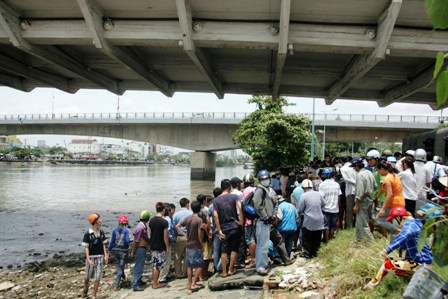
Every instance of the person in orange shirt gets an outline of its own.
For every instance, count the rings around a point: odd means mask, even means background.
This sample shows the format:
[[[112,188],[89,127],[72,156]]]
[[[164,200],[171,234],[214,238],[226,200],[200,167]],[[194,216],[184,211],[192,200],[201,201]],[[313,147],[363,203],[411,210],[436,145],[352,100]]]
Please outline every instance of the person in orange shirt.
[[[398,207],[405,208],[405,201],[402,190],[402,184],[401,180],[392,164],[386,161],[380,161],[377,166],[377,170],[381,175],[385,177],[383,181],[381,189],[386,195],[385,202],[378,214],[378,225],[384,228],[393,235],[395,228],[392,223],[386,221],[387,216],[393,208]]]

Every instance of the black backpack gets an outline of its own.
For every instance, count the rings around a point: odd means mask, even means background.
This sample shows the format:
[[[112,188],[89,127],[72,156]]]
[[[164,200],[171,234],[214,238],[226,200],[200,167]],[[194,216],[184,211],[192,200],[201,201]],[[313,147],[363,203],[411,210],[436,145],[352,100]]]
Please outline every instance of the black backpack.
[[[436,190],[443,190],[444,188],[444,187],[439,181],[439,176],[435,176],[437,175],[437,168],[438,164],[435,164],[433,175],[432,181],[431,184],[433,189]]]
[[[246,197],[242,202],[242,207],[243,213],[246,219],[253,220],[258,218],[258,216],[254,207],[253,196],[254,198],[255,191],[250,193],[249,193]],[[264,188],[262,188],[263,192],[262,197],[263,202],[264,202],[267,192]]]

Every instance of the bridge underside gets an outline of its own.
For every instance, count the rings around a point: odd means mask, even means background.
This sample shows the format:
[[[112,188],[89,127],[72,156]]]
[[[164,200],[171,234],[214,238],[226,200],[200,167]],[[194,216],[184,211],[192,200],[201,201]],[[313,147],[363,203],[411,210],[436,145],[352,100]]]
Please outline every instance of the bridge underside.
[[[44,124],[0,125],[0,134],[10,135],[37,134],[94,136],[126,139],[161,144],[176,147],[205,152],[218,151],[239,148],[233,143],[232,136],[237,128],[237,124],[181,124],[96,124]],[[421,132],[428,131],[428,129],[367,128],[355,127],[330,127],[326,126],[326,141],[329,142],[400,142],[405,138]],[[323,127],[316,126],[317,133],[322,132]]]
[[[377,101],[381,107],[395,102],[424,103],[436,107],[432,71],[437,51],[448,51],[448,31],[433,31],[421,0],[316,0],[232,0],[222,1],[200,0],[135,0],[131,1],[103,0],[6,0],[0,2],[0,84],[24,91],[29,91],[37,87],[54,87],[72,94],[82,88],[104,89],[119,95],[128,90],[155,90],[169,96],[178,91],[209,92],[221,98],[227,93],[261,94],[321,97],[329,104],[340,98]]]

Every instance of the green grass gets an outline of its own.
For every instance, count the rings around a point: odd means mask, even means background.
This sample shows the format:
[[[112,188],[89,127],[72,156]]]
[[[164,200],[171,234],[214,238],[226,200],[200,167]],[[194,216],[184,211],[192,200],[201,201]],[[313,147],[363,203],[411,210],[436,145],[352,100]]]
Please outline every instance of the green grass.
[[[316,261],[325,266],[317,275],[321,279],[328,280],[336,286],[336,298],[346,297],[353,298],[401,298],[411,278],[400,277],[392,274],[388,274],[379,285],[372,290],[363,292],[362,288],[371,278],[375,276],[383,261],[380,255],[381,250],[387,247],[389,241],[379,235],[375,235],[376,239],[372,242],[358,245],[355,241],[355,229],[349,230],[339,231],[335,239],[331,240],[328,244],[323,245],[318,253]],[[434,265],[432,269],[446,280],[448,277],[448,266],[440,267]],[[393,252],[392,256],[399,253]]]

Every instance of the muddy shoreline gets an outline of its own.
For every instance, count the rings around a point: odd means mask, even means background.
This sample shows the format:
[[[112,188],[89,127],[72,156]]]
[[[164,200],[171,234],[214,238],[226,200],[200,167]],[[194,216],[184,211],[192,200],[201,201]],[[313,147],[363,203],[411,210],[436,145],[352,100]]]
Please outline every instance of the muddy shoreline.
[[[40,262],[54,258],[58,259],[75,256],[79,254],[83,255],[83,249],[81,243],[84,233],[90,226],[87,220],[90,213],[95,212],[99,213],[103,218],[104,222],[102,228],[109,239],[110,233],[116,225],[117,217],[122,214],[128,215],[131,227],[138,223],[138,213],[130,211],[125,212],[95,211],[78,211],[74,212],[64,211],[0,211],[0,222],[2,229],[0,232],[0,241],[2,248],[0,254],[0,267],[3,271],[27,267],[35,262]],[[82,266],[82,262],[78,265]]]

